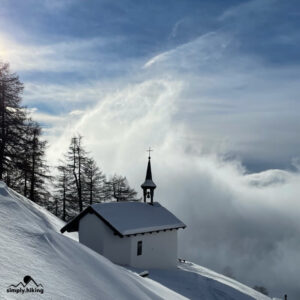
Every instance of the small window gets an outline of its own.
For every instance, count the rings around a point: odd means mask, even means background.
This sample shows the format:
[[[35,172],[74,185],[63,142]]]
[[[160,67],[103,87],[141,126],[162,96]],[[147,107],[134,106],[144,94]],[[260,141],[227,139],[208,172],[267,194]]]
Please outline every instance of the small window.
[[[137,256],[143,255],[142,254],[142,241],[138,241],[137,246]]]

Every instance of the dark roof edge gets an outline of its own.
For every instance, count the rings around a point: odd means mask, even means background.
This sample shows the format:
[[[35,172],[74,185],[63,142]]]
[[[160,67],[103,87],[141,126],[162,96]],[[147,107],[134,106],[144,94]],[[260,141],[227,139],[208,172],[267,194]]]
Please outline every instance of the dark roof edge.
[[[131,236],[133,235],[144,234],[158,232],[171,230],[184,229],[188,226],[185,225],[181,225],[183,226],[173,227],[161,229],[153,230],[138,232],[134,233],[124,234],[124,236]]]
[[[65,226],[60,229],[60,232],[63,233],[66,231],[69,232],[73,232],[78,231],[78,223],[81,218],[89,212],[91,211],[91,207],[90,206],[84,210],[79,214],[68,222]]]
[[[105,219],[95,210],[94,210],[92,206],[89,206],[83,211],[66,224],[65,226],[60,229],[61,233],[64,233],[65,231],[70,232],[74,232],[78,231],[79,223],[80,219],[86,215],[88,213],[93,213],[109,227],[118,235],[123,238],[123,234],[119,232],[116,228]]]

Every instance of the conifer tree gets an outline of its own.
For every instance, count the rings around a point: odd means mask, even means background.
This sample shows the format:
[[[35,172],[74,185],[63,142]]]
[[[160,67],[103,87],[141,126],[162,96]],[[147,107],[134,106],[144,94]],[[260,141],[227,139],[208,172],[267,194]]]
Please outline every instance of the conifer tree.
[[[82,136],[79,135],[72,137],[70,146],[69,147],[68,152],[66,156],[66,159],[68,163],[68,168],[72,171],[73,177],[72,184],[74,188],[73,200],[77,199],[78,205],[78,210],[80,213],[83,209],[83,196],[84,174],[84,165],[87,158],[86,153],[82,145]]]
[[[67,220],[76,215],[89,205],[99,202],[108,201],[133,201],[138,200],[136,191],[130,187],[126,178],[115,174],[108,182],[105,175],[99,168],[93,158],[88,156],[82,142],[83,137],[79,135],[71,137],[71,142],[65,157],[65,162],[60,162],[58,169],[58,175],[56,176],[54,200],[50,209],[64,220]]]
[[[55,187],[53,208],[52,211],[54,211],[55,215],[60,217],[65,221],[71,217],[69,216],[71,216],[75,215],[70,207],[69,203],[72,198],[71,192],[71,188],[72,176],[73,176],[68,168],[66,163],[60,160],[60,164],[57,169],[58,169],[58,175],[56,176]]]
[[[135,201],[140,200],[136,198],[137,194],[137,192],[129,186],[127,179],[124,177],[119,175],[115,175],[106,183],[107,185],[111,200],[112,199],[113,199],[118,202],[121,201]]]
[[[0,180],[4,180],[8,185],[25,196],[36,202],[40,203],[48,201],[50,195],[45,186],[45,181],[50,178],[48,168],[44,158],[45,154],[46,142],[41,139],[41,129],[38,123],[32,121],[29,117],[25,107],[21,106],[21,97],[23,90],[23,85],[16,74],[11,72],[7,63],[0,63]]]
[[[24,130],[24,122],[26,118],[26,114],[24,108],[20,106],[21,100],[21,95],[23,91],[23,85],[16,74],[11,72],[7,63],[0,63],[0,180],[3,180],[6,175],[6,181],[10,182],[9,174],[16,160],[20,155],[20,151],[22,143]]]
[[[29,153],[29,163],[25,166],[29,165],[29,182],[30,186],[29,193],[29,197],[32,201],[37,202],[41,204],[46,201],[49,196],[46,188],[45,187],[46,182],[50,179],[49,173],[49,169],[44,158],[45,157],[46,141],[41,140],[41,128],[36,122],[31,122],[28,124],[29,128],[29,135],[28,139]]]
[[[105,175],[100,171],[98,166],[93,158],[86,158],[84,166],[84,188],[85,202],[87,202],[87,205],[91,205],[94,203],[100,202],[105,200],[104,185],[105,179]]]

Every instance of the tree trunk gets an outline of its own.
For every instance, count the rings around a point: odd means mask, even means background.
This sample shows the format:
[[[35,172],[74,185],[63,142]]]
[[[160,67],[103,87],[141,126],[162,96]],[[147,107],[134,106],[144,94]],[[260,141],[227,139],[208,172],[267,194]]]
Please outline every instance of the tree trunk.
[[[31,200],[35,202],[35,174],[36,154],[36,132],[34,131],[33,139],[32,152],[32,161],[31,178],[30,196],[30,198]]]
[[[81,158],[80,149],[78,145],[78,193],[79,207],[80,213],[83,209],[82,200],[82,193],[81,176]]]
[[[93,180],[91,176],[90,189],[90,205],[94,204],[93,203]]]
[[[4,153],[6,141],[5,132],[5,107],[4,99],[5,97],[3,88],[4,89],[3,85],[2,84],[0,87],[2,90],[0,102],[1,102],[1,108],[0,106],[1,112],[1,129],[0,154],[0,180],[3,180],[4,164]]]
[[[64,180],[63,193],[63,215],[62,217],[65,222],[66,219],[66,184]]]
[[[26,198],[27,196],[27,171],[25,171],[24,176],[24,193],[23,193]]]

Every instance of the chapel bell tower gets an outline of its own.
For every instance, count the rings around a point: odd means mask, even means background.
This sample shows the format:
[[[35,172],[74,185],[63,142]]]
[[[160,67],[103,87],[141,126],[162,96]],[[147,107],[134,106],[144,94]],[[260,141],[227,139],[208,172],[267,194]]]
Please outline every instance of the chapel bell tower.
[[[143,190],[143,194],[144,202],[147,202],[147,198],[149,199],[150,197],[150,202],[149,204],[153,205],[154,190],[156,187],[156,186],[152,179],[151,165],[151,161],[150,152],[153,151],[149,148],[148,164],[146,173],[146,177],[144,182],[141,186],[141,187]]]

